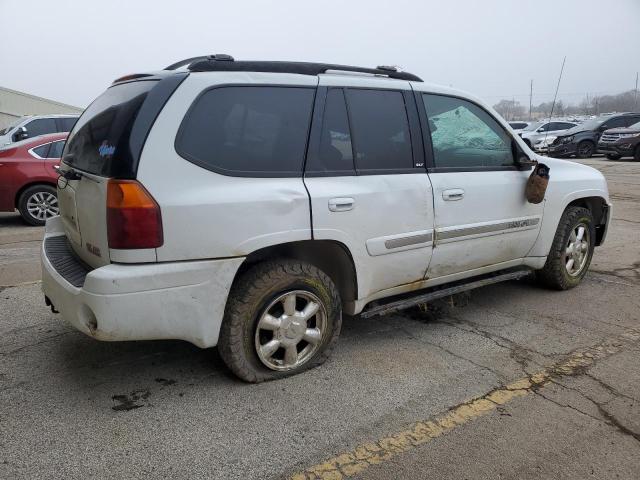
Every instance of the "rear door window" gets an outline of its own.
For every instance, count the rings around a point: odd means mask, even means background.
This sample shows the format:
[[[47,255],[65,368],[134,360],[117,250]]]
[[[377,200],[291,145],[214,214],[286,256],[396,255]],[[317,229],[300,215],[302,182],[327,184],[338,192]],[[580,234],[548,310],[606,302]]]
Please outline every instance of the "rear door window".
[[[346,95],[354,149],[356,167],[359,172],[382,173],[393,171],[413,171],[413,159],[411,139],[408,118],[402,93],[398,91],[354,89],[345,90]]]
[[[116,85],[109,88],[88,107],[77,121],[69,135],[63,155],[63,162],[77,169],[102,176],[128,178],[133,176],[134,162],[129,143],[132,127],[139,111],[150,90],[156,85],[158,81],[135,81]]]
[[[204,168],[224,174],[240,176],[258,176],[281,177],[300,176],[304,160],[315,89],[306,87],[239,86],[213,88],[203,93],[193,104],[182,123],[176,139],[176,151],[186,159]]]
[[[336,88],[328,89],[326,98],[319,145],[316,151],[310,152],[305,171],[313,173],[320,173],[328,175],[355,174],[351,136],[347,111],[343,90]]]
[[[46,158],[54,159],[58,159],[62,156],[62,152],[64,147],[65,141],[63,140],[61,141],[57,141],[50,144],[50,147],[48,152],[47,153]]]
[[[624,117],[618,117],[612,119],[605,122],[606,129],[625,127],[626,125],[626,118]]]
[[[78,118],[59,118],[57,119],[58,125],[58,132],[70,132],[72,129],[77,119]]]
[[[32,152],[36,154],[38,157],[43,158],[47,158],[47,157],[50,147],[51,144],[46,144],[32,149]]]
[[[640,117],[634,116],[628,116],[630,117],[626,117],[625,127],[626,126],[628,127],[635,124],[640,120]]]

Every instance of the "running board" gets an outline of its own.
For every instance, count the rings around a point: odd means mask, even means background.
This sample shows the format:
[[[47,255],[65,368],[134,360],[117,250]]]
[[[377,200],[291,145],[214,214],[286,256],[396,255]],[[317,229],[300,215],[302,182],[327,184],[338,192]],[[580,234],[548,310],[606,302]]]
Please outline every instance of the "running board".
[[[384,304],[374,306],[360,313],[361,318],[368,318],[379,315],[384,315],[438,299],[484,286],[510,280],[516,280],[528,275],[532,271],[529,269],[521,269],[517,270],[505,271],[468,279],[464,283],[456,282],[453,286],[434,287],[425,293],[417,294],[397,300],[392,300]]]

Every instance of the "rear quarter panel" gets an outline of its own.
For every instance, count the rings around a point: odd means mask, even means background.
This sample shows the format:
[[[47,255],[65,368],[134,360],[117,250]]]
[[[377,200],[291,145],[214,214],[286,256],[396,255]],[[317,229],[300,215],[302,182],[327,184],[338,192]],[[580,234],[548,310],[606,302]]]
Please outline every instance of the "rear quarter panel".
[[[226,176],[202,168],[177,155],[174,144],[176,135],[185,113],[198,95],[208,87],[224,84],[264,84],[317,86],[317,77],[234,72],[208,72],[190,75],[172,96],[158,117],[148,137],[140,159],[137,178],[153,196],[161,207],[164,236],[164,245],[156,250],[158,261],[169,261],[244,256],[258,249],[272,245],[311,238],[309,200],[302,178],[253,178]]]
[[[14,211],[17,201],[17,196],[22,189],[32,184],[43,183],[55,186],[56,177],[53,172],[49,172],[46,168],[44,160],[32,157],[27,153],[23,155],[21,151],[19,156],[4,156],[0,152],[0,210],[5,211]]]

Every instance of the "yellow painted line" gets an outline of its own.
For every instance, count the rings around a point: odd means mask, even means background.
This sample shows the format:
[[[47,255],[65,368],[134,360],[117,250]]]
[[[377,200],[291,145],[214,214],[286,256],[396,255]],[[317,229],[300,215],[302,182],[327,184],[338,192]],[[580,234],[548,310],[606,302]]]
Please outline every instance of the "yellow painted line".
[[[342,453],[323,462],[308,468],[291,476],[290,480],[340,480],[361,473],[370,466],[379,464],[431,441],[469,422],[478,418],[519,397],[523,397],[542,387],[554,378],[577,374],[582,370],[592,365],[597,359],[604,358],[620,351],[622,344],[607,342],[573,354],[565,361],[558,363],[530,376],[493,390],[484,395],[450,409],[446,414],[436,418],[416,422],[407,429],[385,437],[373,442],[363,444],[350,451]],[[636,342],[640,335],[634,333],[625,337]]]

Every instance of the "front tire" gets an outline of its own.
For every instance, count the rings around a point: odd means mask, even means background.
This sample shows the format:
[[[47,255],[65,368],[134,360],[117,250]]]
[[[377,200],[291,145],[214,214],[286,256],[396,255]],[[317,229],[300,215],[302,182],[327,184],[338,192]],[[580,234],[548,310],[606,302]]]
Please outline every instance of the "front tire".
[[[47,219],[59,214],[57,195],[56,189],[53,186],[42,184],[32,186],[26,189],[20,196],[18,200],[18,209],[23,219],[32,226],[41,226],[45,224]]]
[[[606,158],[610,160],[619,160],[621,157],[621,155],[615,154],[606,154]]]
[[[592,157],[595,151],[595,146],[593,142],[586,140],[579,143],[577,147],[577,157],[585,159]]]
[[[560,221],[548,256],[544,267],[536,272],[537,279],[547,287],[559,290],[565,290],[575,287],[581,282],[587,271],[594,251],[595,233],[594,221],[590,210],[580,207],[568,207],[563,214]]]
[[[635,150],[634,155],[634,160],[638,162],[640,162],[640,145],[638,145]]]
[[[326,274],[311,264],[292,260],[280,260],[258,264],[242,274],[234,284],[230,292],[218,344],[219,354],[232,372],[244,381],[256,383],[293,375],[322,364],[329,356],[340,333],[342,318],[341,300],[335,285]]]

